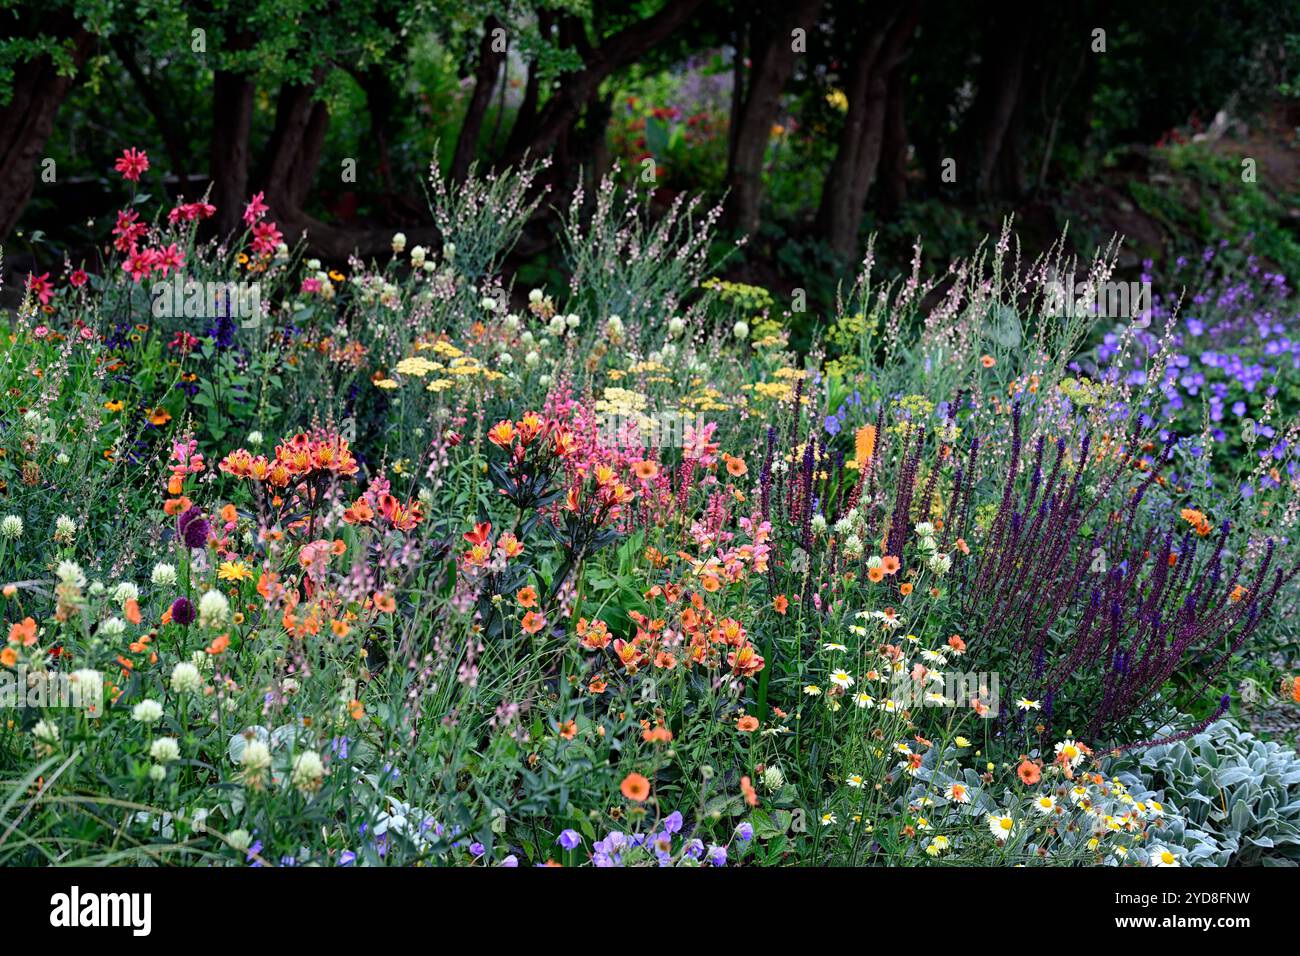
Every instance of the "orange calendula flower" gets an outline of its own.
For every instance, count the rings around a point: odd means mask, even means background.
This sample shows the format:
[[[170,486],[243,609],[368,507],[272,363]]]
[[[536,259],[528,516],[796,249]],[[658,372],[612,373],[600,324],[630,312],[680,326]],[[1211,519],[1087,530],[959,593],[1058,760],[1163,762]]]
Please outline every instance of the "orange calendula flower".
[[[620,786],[621,791],[624,797],[638,803],[643,802],[648,798],[650,791],[650,781],[640,773],[632,772],[625,777]]]
[[[980,358],[981,365],[986,369],[994,367],[996,364],[996,360],[991,355],[985,354]]]

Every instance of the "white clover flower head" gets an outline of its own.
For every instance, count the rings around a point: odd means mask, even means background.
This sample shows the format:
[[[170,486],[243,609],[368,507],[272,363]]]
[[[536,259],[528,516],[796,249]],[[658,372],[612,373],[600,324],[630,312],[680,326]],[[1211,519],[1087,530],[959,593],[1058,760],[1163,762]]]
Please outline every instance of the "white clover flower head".
[[[112,594],[113,600],[120,605],[124,605],[129,601],[139,599],[139,589],[134,583],[127,581],[123,581],[118,583],[114,588]]]
[[[199,601],[198,618],[201,627],[219,627],[225,624],[229,617],[230,610],[229,601],[223,593],[214,589],[204,593]]]
[[[522,321],[517,313],[508,313],[505,318],[504,323],[508,329],[513,330],[511,331],[518,329]]]
[[[252,836],[246,829],[238,828],[227,833],[226,838],[229,845],[238,852],[245,852],[251,844],[252,840]]]
[[[825,532],[828,526],[826,518],[821,514],[815,514],[811,520],[811,526],[814,532],[820,534]]]
[[[305,265],[309,271],[319,271],[322,267],[321,259],[315,258],[311,258],[306,260]]]
[[[325,775],[325,769],[320,757],[315,751],[305,751],[297,756],[293,762],[290,779],[291,784],[305,795],[318,791]]]
[[[171,675],[171,688],[178,693],[196,693],[201,690],[203,683],[202,677],[197,667],[192,663],[185,661],[176,664]]]
[[[151,699],[144,699],[136,704],[132,710],[132,719],[140,723],[147,724],[157,723],[163,717],[163,707],[158,701]]]
[[[179,744],[176,738],[168,737],[162,737],[153,741],[150,750],[150,757],[161,765],[177,760],[180,756]]]
[[[264,436],[262,432],[258,430],[254,430],[249,433],[247,437],[248,444],[255,446],[260,446],[264,441]]]
[[[687,326],[685,322],[681,317],[675,316],[670,319],[668,324],[668,328],[670,335],[675,337],[681,335]]]
[[[69,560],[62,560],[56,567],[55,574],[61,584],[83,589],[87,582],[86,576],[78,564]]]
[[[151,583],[156,586],[161,587],[173,587],[177,582],[177,572],[175,567],[169,563],[161,562],[155,565],[151,573]]]
[[[778,790],[784,783],[784,778],[783,773],[779,767],[775,765],[771,765],[766,768],[763,775],[763,782],[765,787],[771,792]]]
[[[497,309],[497,302],[495,298],[488,296],[486,296],[481,299],[480,304],[481,308],[488,312],[495,312]]]
[[[56,519],[55,526],[54,539],[62,543],[70,543],[76,534],[77,526],[76,522],[70,517],[66,515],[61,515]]]
[[[424,264],[427,254],[427,250],[422,245],[415,245],[410,252],[410,258],[413,265],[420,267]]]
[[[116,637],[122,635],[126,629],[126,622],[115,616],[111,616],[103,621],[99,626],[99,634],[110,637]]]
[[[743,341],[747,339],[750,331],[748,323],[742,320],[735,322],[732,330],[734,337],[738,340]]]
[[[255,773],[259,773],[270,768],[272,761],[271,751],[268,745],[261,740],[254,737],[246,742],[240,761],[242,766],[247,770]]]
[[[10,514],[4,517],[0,522],[0,533],[3,537],[11,540],[20,538],[23,535],[24,525],[23,519],[19,516]]]
[[[33,736],[39,741],[50,746],[56,745],[60,739],[60,732],[57,726],[48,720],[42,719],[35,724],[32,730]]]
[[[536,367],[540,361],[540,354],[535,350],[530,350],[525,356],[525,365],[530,368]]]
[[[556,337],[560,337],[565,333],[566,327],[565,317],[556,314],[550,321],[548,325],[548,330],[550,334]]]
[[[56,465],[65,466],[69,464],[71,460],[69,456],[64,452],[59,452],[55,458]]]
[[[399,254],[405,249],[407,238],[403,232],[396,232],[391,239],[391,246],[392,250],[395,254]]]
[[[149,770],[149,777],[152,782],[156,784],[164,781],[166,777],[166,768],[160,764],[153,764]]]

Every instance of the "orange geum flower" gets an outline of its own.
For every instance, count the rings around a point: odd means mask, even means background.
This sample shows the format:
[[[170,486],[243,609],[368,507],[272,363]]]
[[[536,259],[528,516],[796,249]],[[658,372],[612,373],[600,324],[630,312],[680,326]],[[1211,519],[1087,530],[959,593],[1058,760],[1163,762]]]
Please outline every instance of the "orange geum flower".
[[[396,609],[396,600],[389,594],[376,593],[374,596],[374,606],[380,611],[384,613],[393,613]]]
[[[759,722],[757,718],[751,715],[743,715],[737,720],[736,725],[739,732],[746,733],[750,733],[759,728]]]
[[[32,617],[28,616],[19,622],[13,623],[10,627],[8,638],[9,643],[29,647],[35,644],[37,639],[37,630],[36,623]]]
[[[544,615],[530,610],[525,613],[521,622],[522,629],[527,633],[534,634],[541,630],[546,625],[546,619]]]
[[[789,604],[788,600],[785,595],[779,595],[773,599],[773,607],[776,612],[783,615],[786,614]]]
[[[758,804],[758,796],[749,776],[745,775],[741,779],[740,783],[742,792],[747,805],[755,808]]]
[[[1024,758],[1017,769],[1017,775],[1024,784],[1028,786],[1032,786],[1038,783],[1041,778],[1041,771],[1037,763]]]
[[[588,689],[592,694],[602,694],[607,688],[607,683],[601,676],[596,676],[589,682]]]
[[[577,725],[575,720],[570,719],[562,722],[558,725],[558,730],[559,736],[566,740],[571,740],[575,738],[578,730]]]
[[[881,568],[886,575],[892,575],[898,572],[902,564],[897,557],[891,555],[887,555],[881,558]]]
[[[516,593],[516,601],[521,607],[528,608],[532,608],[536,607],[537,599],[536,591],[530,586],[525,586]],[[580,624],[580,628],[579,632],[581,635],[581,625],[585,623],[585,619]]]
[[[625,777],[620,786],[623,796],[629,800],[640,803],[648,799],[650,791],[650,781],[640,773],[632,772]]]
[[[655,462],[647,460],[641,460],[636,463],[633,470],[637,478],[644,481],[650,480],[656,477],[659,472],[659,467]]]
[[[741,477],[747,473],[747,466],[743,459],[724,453],[723,456],[728,474],[734,477]]]
[[[225,652],[228,648],[230,644],[230,639],[228,635],[222,634],[215,639],[206,649],[206,653],[213,656],[219,655]]]

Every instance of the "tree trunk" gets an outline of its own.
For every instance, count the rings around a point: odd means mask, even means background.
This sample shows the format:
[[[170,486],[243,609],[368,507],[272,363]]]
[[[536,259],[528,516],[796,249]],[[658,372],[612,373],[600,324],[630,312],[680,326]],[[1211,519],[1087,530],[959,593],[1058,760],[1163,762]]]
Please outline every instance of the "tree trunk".
[[[964,176],[977,198],[990,194],[994,172],[1019,100],[1029,37],[1028,20],[1031,12],[1018,6],[1005,14],[1003,24],[990,28],[985,41],[975,100],[964,128],[962,139],[965,147],[958,168],[959,182]]]
[[[571,126],[603,81],[618,68],[642,56],[653,46],[664,41],[688,21],[704,0],[668,0],[659,12],[647,19],[636,22],[608,38],[584,58],[585,64],[582,69],[564,76],[558,88],[538,114],[526,138],[521,136],[515,149],[505,157],[504,164],[518,164],[526,151],[538,156],[549,152],[564,131]]]
[[[75,82],[75,76],[60,76],[49,56],[44,56],[14,65],[12,98],[0,110],[0,240],[4,239],[16,225],[35,187],[39,159],[53,128],[57,112]],[[53,24],[44,28],[71,40],[73,65],[79,69],[93,48],[95,36],[70,19],[58,29]]]
[[[904,86],[902,72],[897,70],[890,78],[884,122],[883,141],[879,175],[879,208],[883,214],[893,216],[907,200],[907,176],[909,149],[906,124]]]
[[[757,230],[761,211],[763,166],[772,126],[778,116],[781,95],[794,70],[798,54],[792,48],[792,30],[800,26],[810,33],[823,0],[798,0],[789,14],[769,36],[754,64],[743,106],[738,114],[733,114],[733,135],[726,177],[728,187],[727,214],[729,225],[748,235]]]
[[[224,70],[214,72],[213,93],[212,150],[210,174],[211,184],[210,200],[217,208],[214,220],[217,233],[223,239],[241,227],[242,208],[248,197],[248,185],[250,150],[249,144],[253,111],[254,84],[250,75]]]
[[[317,70],[310,85],[282,85],[277,102],[276,123],[268,144],[259,179],[260,186],[266,193],[266,201],[276,217],[284,217],[301,208],[308,195],[329,121],[328,112],[324,103],[313,98],[325,76],[324,68]]]
[[[836,154],[824,185],[818,218],[821,232],[834,255],[846,262],[856,258],[858,245],[857,236],[865,199],[879,164],[883,140],[890,77],[904,57],[905,46],[916,26],[921,10],[921,3],[912,3],[901,9],[895,9],[884,24],[867,27],[855,57],[847,92],[849,105]]]
[[[506,56],[505,50],[496,50],[497,38],[494,34],[502,25],[494,16],[488,16],[484,22],[484,34],[479,46],[478,62],[475,71],[475,86],[458,137],[449,175],[453,181],[460,182],[464,180],[476,155],[478,142],[484,118],[489,105],[501,66]]]

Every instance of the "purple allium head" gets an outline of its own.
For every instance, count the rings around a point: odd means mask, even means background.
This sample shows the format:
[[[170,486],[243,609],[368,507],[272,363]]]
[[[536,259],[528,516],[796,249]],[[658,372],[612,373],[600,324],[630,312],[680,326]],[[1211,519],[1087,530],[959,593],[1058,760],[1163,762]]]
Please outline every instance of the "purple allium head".
[[[186,627],[196,619],[196,612],[192,602],[187,598],[179,596],[170,607],[172,621]]]
[[[188,548],[201,548],[206,546],[211,529],[210,524],[199,508],[191,507],[181,514],[177,521],[178,532]]]

